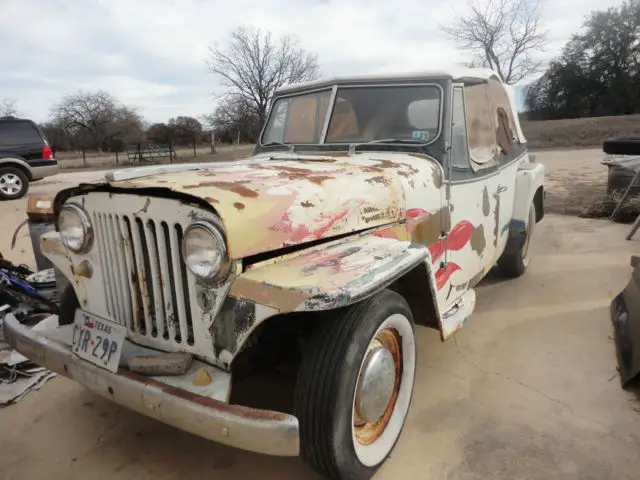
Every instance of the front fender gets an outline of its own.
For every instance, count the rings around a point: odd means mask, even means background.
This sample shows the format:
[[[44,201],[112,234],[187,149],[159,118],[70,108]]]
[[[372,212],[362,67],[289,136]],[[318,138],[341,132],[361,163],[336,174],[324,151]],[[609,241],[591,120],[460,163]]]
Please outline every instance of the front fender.
[[[273,308],[280,313],[329,310],[353,304],[384,288],[431,256],[425,246],[406,241],[369,235],[305,253],[294,257],[251,268],[236,278],[231,288],[229,295]]]

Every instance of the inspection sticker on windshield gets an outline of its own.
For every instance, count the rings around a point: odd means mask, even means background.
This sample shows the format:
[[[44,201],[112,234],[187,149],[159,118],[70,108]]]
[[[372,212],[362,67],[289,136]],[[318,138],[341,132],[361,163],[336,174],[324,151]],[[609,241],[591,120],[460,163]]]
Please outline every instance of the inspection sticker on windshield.
[[[425,141],[425,140],[427,136],[427,132],[423,130],[414,130],[412,134],[412,140],[421,141]]]
[[[98,366],[113,372],[117,371],[119,362],[122,352],[123,345],[127,332],[126,327],[79,309],[75,313],[72,342],[72,351],[80,357]]]

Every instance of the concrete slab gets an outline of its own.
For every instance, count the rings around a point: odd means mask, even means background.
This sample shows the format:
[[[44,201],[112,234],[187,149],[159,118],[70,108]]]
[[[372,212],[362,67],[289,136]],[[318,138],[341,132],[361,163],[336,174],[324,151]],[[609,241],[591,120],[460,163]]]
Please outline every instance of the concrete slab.
[[[640,250],[640,236],[628,241],[623,240],[630,226],[607,222],[549,215],[539,227],[535,256],[530,270],[521,279],[504,281],[492,275],[478,287],[478,309],[467,325],[447,343],[440,343],[437,332],[422,328],[418,329],[419,359],[416,388],[406,428],[389,461],[375,479],[602,479],[638,479],[640,468],[640,402],[636,394],[621,390],[617,377],[615,355],[607,309],[609,301],[626,283],[630,274],[629,257]],[[19,479],[129,478],[144,479],[196,478],[237,479],[254,475],[262,479],[318,479],[297,459],[281,459],[246,453],[202,440],[118,407],[91,394],[69,380],[58,377],[20,403],[0,412],[0,477]]]

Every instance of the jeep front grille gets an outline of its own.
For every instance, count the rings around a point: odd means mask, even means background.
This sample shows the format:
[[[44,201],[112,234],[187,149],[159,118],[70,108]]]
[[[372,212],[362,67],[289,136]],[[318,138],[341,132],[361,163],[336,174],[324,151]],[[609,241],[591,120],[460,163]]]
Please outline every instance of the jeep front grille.
[[[142,336],[153,340],[154,345],[186,349],[194,344],[194,334],[190,304],[190,294],[186,268],[180,254],[183,231],[182,225],[142,216],[138,216],[100,212],[92,212],[95,246],[99,251],[107,313],[118,323],[126,326],[133,336]]]

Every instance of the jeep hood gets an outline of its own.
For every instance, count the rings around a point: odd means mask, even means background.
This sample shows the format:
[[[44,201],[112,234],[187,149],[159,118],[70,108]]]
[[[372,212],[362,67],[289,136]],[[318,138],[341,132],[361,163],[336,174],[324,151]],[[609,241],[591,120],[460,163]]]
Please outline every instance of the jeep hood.
[[[206,168],[196,167],[190,170],[149,175],[109,182],[112,187],[134,189],[138,188],[163,187],[204,200],[216,211],[224,224],[230,257],[235,259],[397,222],[405,218],[404,190],[400,177],[406,179],[417,172],[409,164],[370,158],[361,158],[353,157],[335,158],[325,157],[255,158],[231,164],[208,164]]]

